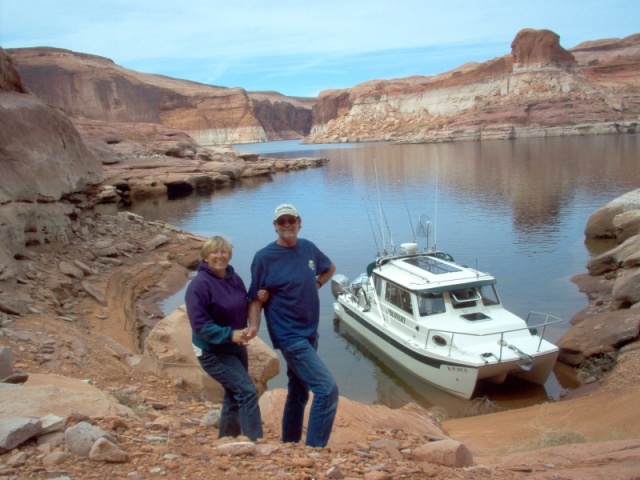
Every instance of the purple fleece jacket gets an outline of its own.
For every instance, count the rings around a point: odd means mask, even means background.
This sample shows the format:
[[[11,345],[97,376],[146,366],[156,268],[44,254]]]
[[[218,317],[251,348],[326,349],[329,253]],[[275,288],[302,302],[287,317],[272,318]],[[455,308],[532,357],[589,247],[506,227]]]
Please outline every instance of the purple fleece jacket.
[[[201,261],[199,265],[197,275],[188,285],[185,297],[187,312],[192,330],[192,342],[205,351],[216,352],[233,352],[243,347],[231,341],[233,330],[242,329],[247,326],[247,317],[248,307],[246,287],[239,275],[235,273],[233,267],[228,266],[225,278],[217,277],[205,262]]]

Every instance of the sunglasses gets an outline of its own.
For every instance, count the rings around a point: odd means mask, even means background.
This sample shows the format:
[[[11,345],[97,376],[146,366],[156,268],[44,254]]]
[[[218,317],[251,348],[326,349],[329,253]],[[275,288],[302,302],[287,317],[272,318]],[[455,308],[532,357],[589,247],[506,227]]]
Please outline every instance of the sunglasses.
[[[297,223],[298,219],[295,217],[290,217],[286,218],[280,218],[276,220],[276,222],[279,226],[283,226],[287,224],[291,225],[295,225]]]

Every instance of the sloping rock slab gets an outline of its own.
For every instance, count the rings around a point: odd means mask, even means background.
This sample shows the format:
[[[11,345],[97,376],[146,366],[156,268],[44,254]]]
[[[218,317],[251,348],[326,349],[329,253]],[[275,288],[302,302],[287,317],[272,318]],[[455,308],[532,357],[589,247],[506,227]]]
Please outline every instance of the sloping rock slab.
[[[80,413],[91,417],[102,416],[109,414],[123,414],[129,416],[134,416],[133,412],[102,391],[81,381],[62,376],[50,375],[32,374],[26,384],[0,389],[0,417],[43,417],[49,414],[54,414],[66,419],[72,413]]]

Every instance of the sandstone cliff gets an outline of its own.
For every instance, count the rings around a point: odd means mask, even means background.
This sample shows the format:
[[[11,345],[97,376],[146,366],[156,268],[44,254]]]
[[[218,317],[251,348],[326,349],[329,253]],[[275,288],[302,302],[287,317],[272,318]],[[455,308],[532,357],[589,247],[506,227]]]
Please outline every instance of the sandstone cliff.
[[[313,110],[313,127],[310,135],[305,141],[309,143],[375,141],[380,140],[404,142],[439,142],[528,137],[637,132],[640,107],[640,33],[626,38],[586,42],[569,51],[560,46],[558,35],[548,30],[523,29],[513,39],[511,54],[481,63],[468,63],[448,72],[429,77],[418,76],[400,79],[367,81],[350,89],[322,91]]]
[[[311,107],[315,99],[287,97],[275,92],[248,92],[241,88],[225,88],[132,71],[119,66],[112,61],[102,57],[53,48],[7,49],[14,60],[24,83],[33,94],[50,104],[60,108],[73,118],[84,118],[109,122],[130,122],[153,123],[183,131],[202,145],[255,142],[301,138],[309,132],[311,124]]]
[[[72,233],[71,219],[83,205],[84,197],[76,194],[89,191],[102,181],[102,167],[100,162],[85,145],[72,123],[58,110],[27,93],[14,64],[4,51],[0,48],[0,169],[2,180],[0,184],[0,280],[16,276],[16,257],[27,245],[66,242]]]

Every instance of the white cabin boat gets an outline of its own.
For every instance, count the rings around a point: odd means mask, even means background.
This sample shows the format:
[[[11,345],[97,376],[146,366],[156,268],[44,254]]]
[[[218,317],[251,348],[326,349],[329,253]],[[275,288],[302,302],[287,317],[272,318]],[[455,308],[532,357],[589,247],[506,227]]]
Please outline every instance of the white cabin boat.
[[[553,368],[558,354],[558,348],[543,338],[547,326],[560,322],[559,318],[533,311],[525,320],[506,310],[500,302],[496,289],[496,279],[491,275],[455,263],[450,255],[439,251],[419,251],[416,243],[402,244],[403,253],[378,258],[364,273],[350,283],[345,275],[335,274],[332,280],[332,292],[335,298],[334,309],[336,316],[369,342],[422,379],[453,395],[466,399],[471,399],[479,381],[502,383],[509,374],[540,385],[545,383]]]

